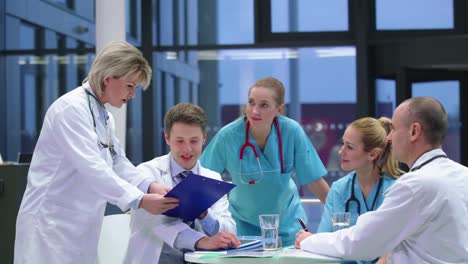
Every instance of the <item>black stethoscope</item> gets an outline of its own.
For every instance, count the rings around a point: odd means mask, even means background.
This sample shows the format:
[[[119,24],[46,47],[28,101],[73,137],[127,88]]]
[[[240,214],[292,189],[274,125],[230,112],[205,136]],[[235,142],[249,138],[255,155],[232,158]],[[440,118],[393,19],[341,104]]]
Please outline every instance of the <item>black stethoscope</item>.
[[[424,166],[436,159],[441,158],[449,158],[445,155],[441,154],[442,155],[437,155],[433,157],[419,165],[410,169],[410,172],[413,172],[420,169]]]
[[[92,109],[91,102],[91,97],[95,99],[95,100],[100,106],[104,107],[99,101],[96,97],[96,96],[86,89],[84,89],[88,96],[88,106],[92,116],[93,120],[94,131],[95,131],[98,137],[98,145],[102,148],[108,148],[113,159],[117,154],[113,144],[110,139],[110,134],[107,122],[108,117],[104,120],[106,129],[106,143],[104,143],[100,140],[99,135],[97,131],[96,125],[95,116]]]
[[[241,146],[240,153],[240,168],[239,173],[241,182],[245,184],[254,184],[260,182],[263,178],[264,174],[260,162],[258,153],[255,147],[249,140],[249,133],[250,123],[248,119],[247,119],[246,123],[246,127],[245,136],[246,140],[245,143]],[[249,146],[253,151],[255,157],[259,168],[260,178],[259,180],[252,180],[246,181],[243,179],[242,168],[242,162],[245,150]],[[282,142],[279,124],[279,123],[276,116],[273,121],[274,125],[275,125],[278,142],[279,155],[281,167],[281,173],[284,173],[284,164],[282,150]]]
[[[361,212],[360,204],[359,200],[355,197],[354,187],[355,185],[356,173],[353,174],[351,189],[351,195],[349,199],[345,202],[345,212],[349,212],[349,209],[351,202],[355,202],[357,206],[357,211],[360,216]],[[383,180],[382,176],[379,180],[378,187],[376,192],[372,203],[372,207],[369,209],[366,202],[364,201],[367,211],[369,211],[375,210],[375,204],[377,200],[379,192],[380,192]]]

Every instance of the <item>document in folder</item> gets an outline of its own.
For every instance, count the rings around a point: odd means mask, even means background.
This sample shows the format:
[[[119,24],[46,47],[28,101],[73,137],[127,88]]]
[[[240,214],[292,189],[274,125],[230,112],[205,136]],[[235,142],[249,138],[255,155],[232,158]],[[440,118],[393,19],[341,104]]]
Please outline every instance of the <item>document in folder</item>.
[[[165,195],[167,197],[174,197],[179,199],[179,206],[169,210],[162,214],[169,216],[180,218],[186,221],[193,221],[237,185],[226,182],[217,180],[191,173],[182,181],[178,184]]]

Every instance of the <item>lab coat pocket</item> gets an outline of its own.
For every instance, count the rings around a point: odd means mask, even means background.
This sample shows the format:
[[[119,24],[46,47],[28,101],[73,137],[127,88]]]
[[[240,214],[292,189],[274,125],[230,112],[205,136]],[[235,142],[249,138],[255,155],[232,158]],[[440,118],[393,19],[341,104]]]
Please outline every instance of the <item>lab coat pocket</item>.
[[[81,255],[96,251],[97,244],[93,245],[92,241],[97,241],[99,234],[97,229],[99,226],[95,215],[85,212],[78,212],[62,205],[54,204],[49,204],[47,211],[44,215],[43,223],[46,227],[45,235],[49,243],[53,243],[55,248],[60,248],[60,251],[68,252],[66,254]]]

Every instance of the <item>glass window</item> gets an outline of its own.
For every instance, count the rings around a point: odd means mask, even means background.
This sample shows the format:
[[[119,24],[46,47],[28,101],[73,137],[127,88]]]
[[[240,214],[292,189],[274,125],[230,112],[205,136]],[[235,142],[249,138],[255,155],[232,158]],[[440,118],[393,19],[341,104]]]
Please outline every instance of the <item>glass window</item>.
[[[381,117],[383,116],[391,118],[393,114],[393,111],[396,107],[396,80],[376,79],[376,117]]]
[[[316,149],[329,172],[326,180],[330,183],[344,175],[340,165],[340,159],[338,153],[342,136],[347,125],[356,118],[356,78],[355,47],[327,47],[323,48],[313,48],[299,49],[298,71],[299,99],[301,106],[301,123]],[[312,195],[307,188],[303,188],[304,194],[306,196]]]
[[[248,44],[254,42],[254,7],[253,0],[239,0],[235,1],[229,0],[217,0],[217,13],[212,15],[217,16],[216,24],[204,29],[204,25],[200,25],[199,29],[202,30],[206,29],[208,30],[213,29],[213,26],[216,27],[217,37],[217,44]],[[199,16],[203,16],[203,10],[201,7],[200,10]],[[206,1],[198,1],[201,2],[208,2]]]
[[[18,49],[34,49],[36,44],[36,33],[37,29],[33,26],[28,24],[22,23],[21,24],[19,30],[20,34],[19,34]],[[11,47],[11,48],[15,49],[16,47],[15,48]]]
[[[127,115],[127,120],[126,151],[127,157],[134,165],[140,164],[143,160],[143,150],[142,141],[143,137],[142,130],[142,98],[143,94],[142,89],[137,89],[136,94],[134,98],[128,102]]]
[[[188,1],[186,2],[187,6],[186,18],[187,22],[187,44],[190,45],[196,45],[198,41],[198,28],[199,30],[198,21],[198,1],[196,0],[191,0],[193,1]]]
[[[416,29],[454,29],[454,19],[453,0],[414,0],[410,1],[404,0],[394,0],[390,1],[386,0],[376,0],[376,26],[377,30],[393,30]]]
[[[311,48],[240,49],[236,50],[210,50],[198,51],[197,55],[200,72],[200,96],[198,102],[208,114],[209,124],[207,131],[210,136],[217,132],[223,126],[242,115],[244,106],[247,102],[248,91],[250,87],[257,79],[269,76],[273,76],[281,80],[286,88],[286,115],[299,121],[319,153],[320,157],[330,172],[325,178],[330,183],[345,174],[340,169],[340,162],[337,154],[339,149],[339,142],[346,126],[356,118],[356,82],[355,47],[318,47]],[[306,204],[305,208],[307,213],[310,217],[308,225],[314,231],[319,223],[323,206]],[[299,191],[302,198],[314,198],[305,186],[301,186]],[[228,180],[230,176],[225,173],[223,177]]]
[[[271,0],[271,23],[272,27],[271,31],[276,33],[285,32],[312,32],[335,31],[348,31],[348,0],[311,1],[309,0],[292,0],[288,1],[278,0]]]
[[[237,44],[250,44],[254,43],[254,9],[253,0],[239,0],[235,1],[227,0],[178,1],[166,0],[160,0],[156,8],[154,24],[157,29],[153,32],[154,37],[153,40],[156,45],[167,46],[176,45]]]
[[[337,147],[346,125],[356,118],[355,53],[354,47],[292,48],[203,51],[198,53],[200,71],[208,71],[213,72],[208,79],[201,78],[200,83],[201,94],[206,98],[201,100],[203,109],[213,109],[208,114],[209,118],[220,120],[208,130],[216,131],[242,114],[242,110],[247,101],[247,95],[250,87],[257,79],[269,76],[273,76],[281,80],[286,88],[287,115],[301,123],[317,150],[322,160],[332,173],[329,176],[332,181],[342,176],[339,166],[339,160],[337,154]],[[302,194],[306,197],[311,195],[304,187]],[[291,111],[297,105],[299,111]]]
[[[34,71],[25,69],[27,66],[22,69],[21,92],[21,102],[22,108],[21,115],[22,113],[21,120],[22,121],[21,128],[21,148],[20,152],[33,152],[36,140],[38,135],[37,128],[37,111],[38,107],[37,102],[37,96],[36,92],[37,88],[36,77]]]
[[[138,5],[137,1],[131,0],[126,0],[125,4],[126,16],[126,31],[127,35],[131,37],[136,39],[138,36],[138,23],[139,19],[137,7]]]
[[[459,87],[460,85],[458,81],[436,81],[434,82],[413,83],[412,88],[412,93],[413,97],[422,96],[430,96],[435,98],[442,103],[448,115],[448,128],[443,147],[448,156],[455,161],[460,162],[461,155],[460,154],[461,139],[460,106],[460,94]]]
[[[174,4],[172,0],[159,0],[159,8],[158,12],[159,20],[159,41],[160,41],[159,45],[165,46],[169,46],[174,44],[174,29],[173,16],[174,18],[173,4]]]
[[[69,9],[74,9],[75,7],[75,0],[48,0],[49,2],[57,4],[57,5],[65,7]]]

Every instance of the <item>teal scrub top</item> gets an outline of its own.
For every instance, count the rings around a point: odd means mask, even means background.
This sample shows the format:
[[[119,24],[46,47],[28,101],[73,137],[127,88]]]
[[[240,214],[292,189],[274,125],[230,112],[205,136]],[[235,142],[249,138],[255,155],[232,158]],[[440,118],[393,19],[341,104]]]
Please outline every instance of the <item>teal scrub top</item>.
[[[333,183],[327,196],[327,197],[322,216],[317,232],[332,232],[331,214],[335,212],[345,212],[345,205],[347,200],[351,197],[352,179],[355,172],[351,172]],[[374,211],[382,204],[384,197],[383,193],[391,186],[395,183],[396,179],[385,175],[383,178],[382,186],[378,194],[376,194],[378,187],[378,181],[373,187],[367,199],[365,199],[359,186],[359,180],[357,176],[353,187],[355,198],[359,201],[360,205],[361,214],[367,213],[367,208],[372,212],[372,204],[376,195],[377,195]],[[349,202],[349,211],[351,215],[351,226],[355,224],[359,215],[358,214],[357,206],[356,202]]]
[[[263,174],[262,178],[256,158],[251,148],[245,148],[242,164],[240,160],[240,149],[246,141],[246,129],[245,118],[240,118],[227,125],[220,130],[205,149],[200,159],[202,165],[220,173],[225,170],[231,175],[233,183],[238,185],[229,193],[230,211],[237,225],[238,235],[261,235],[258,214],[280,214],[280,221],[279,234],[282,239],[283,246],[294,245],[295,235],[302,228],[296,218],[300,217],[307,221],[306,215],[301,203],[298,188],[291,177],[294,170],[299,184],[303,185],[308,184],[317,180],[327,173],[325,168],[312,144],[302,128],[296,121],[280,115],[278,119],[282,143],[285,173],[281,173],[278,139],[274,123],[263,151],[259,148],[251,134],[249,132],[249,140],[257,150]],[[256,180],[256,184],[244,184],[251,180]]]

